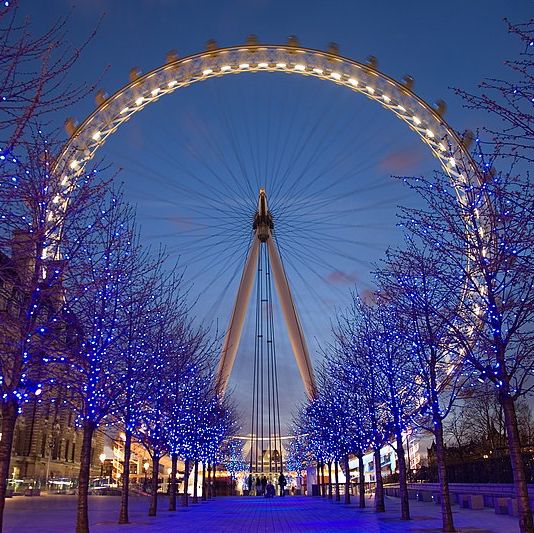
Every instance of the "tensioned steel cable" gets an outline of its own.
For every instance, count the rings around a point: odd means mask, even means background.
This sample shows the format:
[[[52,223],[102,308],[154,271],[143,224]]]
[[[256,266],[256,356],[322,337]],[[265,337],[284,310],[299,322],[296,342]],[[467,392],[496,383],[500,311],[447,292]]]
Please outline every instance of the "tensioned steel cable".
[[[269,289],[270,289],[270,271],[269,256],[267,252],[265,255],[265,295],[266,293],[265,303],[267,319],[266,324],[266,341],[267,363],[267,396],[268,418],[268,440],[269,468],[269,473],[272,473],[272,449],[271,404],[271,365],[272,343],[273,342],[271,325],[270,320],[270,310],[272,307],[272,301]]]
[[[263,270],[262,254],[266,255],[266,246],[262,243],[260,247],[259,260],[260,268],[258,274],[258,284],[260,288],[259,315],[260,324],[259,349],[261,376],[260,382],[261,386],[261,446],[261,470],[263,473],[263,468],[264,458],[263,453],[264,431],[264,355],[264,330],[263,307],[264,300],[263,293],[263,287],[261,282]]]
[[[258,473],[258,446],[259,424],[259,395],[260,363],[259,359],[260,351],[260,331],[261,295],[261,283],[256,283],[256,309],[255,332],[254,365],[253,409],[253,420],[251,436],[251,457],[254,452],[255,473]],[[260,280],[261,270],[261,247],[258,255],[257,276],[257,280]]]
[[[258,307],[256,304],[256,314],[254,338],[254,370],[252,376],[252,420],[250,426],[250,472],[252,475],[252,465],[254,461],[254,412],[256,397],[256,370],[258,347],[257,339],[258,337]],[[258,290],[256,287],[256,291]]]
[[[275,461],[275,471],[278,471],[278,462],[280,462],[280,470],[282,470],[282,454],[281,431],[278,381],[277,373],[275,333],[274,322],[274,308],[270,262],[268,255],[266,256],[266,288],[268,304],[267,313],[268,313],[267,322],[269,333],[269,340],[270,376],[270,380],[272,384],[272,400],[273,422],[272,429],[274,444],[274,452],[278,451],[278,454],[274,453]],[[270,426],[269,431],[272,431]]]

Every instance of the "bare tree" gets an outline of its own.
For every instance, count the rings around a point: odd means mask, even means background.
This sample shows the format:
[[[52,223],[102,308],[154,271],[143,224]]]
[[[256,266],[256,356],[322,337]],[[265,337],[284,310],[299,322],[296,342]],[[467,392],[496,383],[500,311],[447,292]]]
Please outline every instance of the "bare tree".
[[[25,139],[28,127],[37,120],[42,124],[47,116],[67,107],[78,101],[95,88],[89,85],[69,84],[68,73],[88,43],[95,36],[94,31],[86,41],[79,46],[74,46],[68,41],[67,18],[59,19],[50,29],[36,33],[36,26],[29,17],[22,20],[18,12],[16,1],[11,1],[9,7],[3,7],[0,13],[0,107],[2,111],[0,122],[0,132],[1,154],[6,157],[17,156],[19,142]]]
[[[532,111],[532,87],[534,83],[534,19],[522,24],[513,24],[505,18],[508,32],[519,39],[521,51],[517,59],[506,61],[512,79],[506,80],[492,78],[483,81],[480,85],[477,93],[456,89],[456,93],[463,97],[467,107],[485,111],[498,118],[500,127],[488,128],[484,131],[489,134],[493,150],[501,155],[530,162],[534,161],[534,115]]]
[[[405,224],[408,230],[432,247],[440,250],[440,270],[451,264],[459,274],[442,276],[442,283],[452,291],[462,291],[463,297],[459,300],[456,316],[448,317],[449,327],[462,347],[464,359],[482,380],[487,380],[495,386],[503,409],[520,513],[521,531],[529,531],[533,528],[515,406],[518,397],[532,393],[534,384],[531,378],[534,368],[534,359],[531,347],[534,340],[532,325],[534,318],[534,270],[531,259],[534,248],[534,190],[528,173],[516,173],[514,165],[505,173],[497,174],[492,169],[495,159],[481,157],[483,171],[480,183],[456,183],[453,188],[447,178],[438,174],[432,179],[422,179],[410,182],[410,186],[426,200],[428,208],[417,212],[407,212]]]
[[[435,435],[439,479],[441,487],[441,500],[443,527],[444,531],[454,531],[445,460],[443,421],[452,410],[454,403],[466,380],[463,363],[462,352],[449,325],[456,320],[461,298],[461,291],[456,283],[451,288],[443,279],[461,280],[453,265],[442,265],[439,260],[441,256],[440,248],[423,248],[407,238],[405,250],[389,251],[384,268],[377,273],[382,293],[387,301],[395,303],[395,307],[403,318],[403,328],[411,349],[406,355],[414,370],[413,380],[417,387],[418,409],[411,414],[412,421]]]
[[[167,382],[164,411],[164,436],[168,452],[171,457],[171,484],[169,494],[169,510],[176,511],[177,473],[177,465],[182,443],[184,427],[184,421],[188,416],[187,408],[188,404],[187,396],[192,385],[192,381],[196,381],[199,372],[206,372],[213,352],[213,342],[210,338],[208,329],[195,327],[185,316],[183,322],[175,325],[174,334],[174,356],[169,359],[166,370]],[[217,427],[217,420],[213,420],[213,428]]]
[[[334,330],[335,342],[332,352],[331,364],[335,364],[336,371],[351,399],[353,417],[359,429],[353,428],[351,450],[359,458],[360,484],[360,506],[365,507],[363,467],[363,456],[369,447],[373,449],[375,477],[375,510],[382,513],[385,509],[380,450],[391,436],[387,429],[391,424],[390,414],[382,392],[387,389],[387,382],[379,366],[379,360],[382,356],[381,349],[377,346],[373,322],[374,305],[365,303],[354,293],[352,305],[338,317],[336,329]]]
[[[376,305],[367,316],[371,323],[370,333],[371,337],[370,347],[376,355],[377,367],[378,372],[382,375],[380,395],[388,410],[391,421],[386,428],[386,434],[393,436],[396,444],[391,444],[397,455],[401,508],[401,518],[405,520],[410,519],[407,479],[407,473],[406,456],[404,448],[404,434],[411,414],[415,406],[414,398],[416,393],[417,386],[413,378],[415,374],[412,361],[405,356],[409,350],[409,338],[405,332],[405,318],[393,302],[388,301],[377,292],[376,299]]]
[[[55,164],[53,156],[57,143],[45,135],[37,125],[31,128],[31,139],[19,147],[19,156],[4,159],[0,172],[0,251],[5,259],[0,266],[2,278],[9,281],[10,305],[5,320],[0,321],[0,339],[2,438],[0,442],[0,518],[3,510],[14,428],[20,404],[42,393],[44,398],[50,389],[56,386],[55,379],[65,368],[68,354],[71,348],[73,324],[64,306],[64,283],[67,265],[82,252],[82,244],[90,232],[87,227],[92,211],[102,198],[104,187],[94,172],[88,173],[68,194],[68,203],[60,177],[64,169]],[[77,241],[73,242],[69,252],[59,257],[53,252],[59,248],[59,239],[61,234],[77,234]]]
[[[161,320],[167,317],[166,309],[173,310],[177,321],[184,319],[185,291],[181,289],[182,277],[176,274],[174,269],[165,270],[165,254],[161,250],[151,258],[152,267],[145,276],[132,279],[124,294],[126,313],[125,319],[126,325],[123,335],[119,342],[121,355],[119,371],[122,377],[117,385],[120,389],[117,395],[116,404],[113,409],[113,416],[116,423],[124,428],[125,439],[124,446],[124,464],[122,476],[121,508],[119,514],[119,523],[129,523],[128,507],[129,493],[131,446],[133,437],[138,434],[142,420],[143,406],[150,391],[150,385],[154,379],[162,379],[159,375],[153,376],[156,368],[150,363],[151,357],[150,348],[154,330],[158,333]],[[161,295],[165,295],[163,302]]]
[[[98,427],[116,405],[125,376],[121,371],[123,367],[122,339],[128,336],[130,323],[128,311],[140,303],[131,293],[133,287],[140,287],[140,282],[153,267],[148,252],[141,247],[135,228],[133,209],[122,201],[120,193],[110,192],[106,200],[93,214],[94,218],[89,227],[90,231],[81,248],[82,253],[71,260],[64,280],[65,292],[65,310],[77,325],[77,349],[70,358],[70,373],[63,376],[73,394],[72,407],[78,414],[78,422],[83,431],[78,493],[77,523],[76,528],[77,533],[85,533],[89,530],[87,501],[93,436]],[[79,233],[72,232],[63,236],[63,248],[66,255],[70,256],[70,248],[79,246]],[[145,295],[141,292],[139,298]]]

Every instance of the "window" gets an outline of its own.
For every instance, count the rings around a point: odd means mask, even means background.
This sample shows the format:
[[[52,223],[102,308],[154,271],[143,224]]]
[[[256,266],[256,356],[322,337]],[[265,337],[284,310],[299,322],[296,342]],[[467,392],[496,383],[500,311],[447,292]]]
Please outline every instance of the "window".
[[[391,462],[391,454],[389,453],[381,457],[381,466],[392,463]]]

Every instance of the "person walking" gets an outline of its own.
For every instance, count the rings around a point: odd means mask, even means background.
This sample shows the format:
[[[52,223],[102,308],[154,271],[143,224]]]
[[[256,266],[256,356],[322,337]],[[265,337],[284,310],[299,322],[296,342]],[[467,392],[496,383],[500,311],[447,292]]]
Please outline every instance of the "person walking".
[[[253,477],[252,473],[250,473],[247,479],[248,492],[249,496],[252,494],[253,481]]]
[[[265,497],[268,498],[273,498],[275,494],[275,488],[271,480],[272,479],[269,479],[266,488],[266,492]]]
[[[261,480],[262,492],[262,494],[265,494],[266,490],[267,483],[267,479],[265,475],[264,475]]]
[[[257,476],[256,477],[256,496],[261,495],[261,480],[259,475]]]
[[[280,490],[280,496],[284,496],[285,494],[285,487],[287,483],[286,479],[282,471],[278,479]]]

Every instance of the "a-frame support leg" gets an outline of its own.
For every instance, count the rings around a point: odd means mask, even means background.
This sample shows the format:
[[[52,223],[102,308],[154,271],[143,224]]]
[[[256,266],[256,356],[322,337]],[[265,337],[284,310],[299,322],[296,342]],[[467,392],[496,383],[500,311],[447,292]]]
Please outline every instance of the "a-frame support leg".
[[[267,244],[271,267],[271,271],[273,275],[276,289],[284,317],[292,349],[308,396],[312,398],[316,395],[317,389],[307,346],[296,308],[292,296],[285,271],[275,242],[272,233],[266,243]]]
[[[256,273],[260,242],[255,233],[254,235],[249,250],[236,298],[229,325],[224,341],[217,371],[216,386],[219,394],[224,394],[236,356],[248,307]]]

